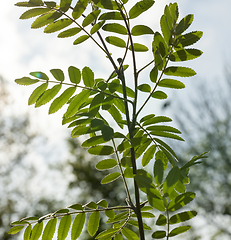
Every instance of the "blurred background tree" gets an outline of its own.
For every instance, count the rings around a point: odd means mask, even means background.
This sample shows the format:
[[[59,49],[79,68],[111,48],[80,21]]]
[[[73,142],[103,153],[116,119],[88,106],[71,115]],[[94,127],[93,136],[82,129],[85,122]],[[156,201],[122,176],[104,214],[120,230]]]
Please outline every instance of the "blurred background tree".
[[[178,155],[183,161],[194,155],[198,155],[202,152],[210,151],[209,158],[203,161],[199,167],[196,166],[190,170],[191,180],[190,189],[196,192],[197,196],[195,202],[198,209],[201,220],[203,224],[198,232],[198,224],[195,231],[191,231],[190,240],[203,239],[203,232],[210,235],[212,240],[231,239],[231,155],[231,72],[231,68],[225,68],[225,77],[209,81],[207,80],[199,81],[199,84],[191,84],[188,91],[184,91],[187,95],[180,98],[175,95],[171,102],[167,102],[163,104],[163,109],[167,111],[170,104],[173,108],[177,108],[180,114],[174,117],[178,128],[182,130],[183,136],[186,141],[184,148],[180,148],[183,145],[175,146],[176,151]]]

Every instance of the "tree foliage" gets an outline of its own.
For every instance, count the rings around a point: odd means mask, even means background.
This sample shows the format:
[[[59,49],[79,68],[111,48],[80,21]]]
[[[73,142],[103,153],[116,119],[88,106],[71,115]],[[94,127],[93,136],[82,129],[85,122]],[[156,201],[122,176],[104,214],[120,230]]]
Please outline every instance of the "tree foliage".
[[[201,31],[186,32],[194,19],[191,14],[179,20],[179,13],[177,3],[171,3],[165,7],[164,12],[160,20],[161,32],[154,31],[151,27],[139,24],[132,27],[133,20],[143,14],[153,6],[155,2],[151,0],[136,1],[133,6],[128,9],[128,0],[78,0],[75,4],[70,0],[61,0],[58,6],[56,2],[37,0],[31,0],[27,2],[18,2],[16,6],[30,8],[19,17],[25,19],[36,17],[30,28],[36,29],[44,27],[44,33],[51,33],[59,31],[58,37],[62,38],[76,36],[73,45],[79,45],[86,41],[92,40],[106,55],[112,66],[107,79],[96,78],[93,70],[88,65],[81,69],[70,65],[67,77],[61,69],[50,69],[51,77],[40,71],[30,73],[31,77],[24,77],[14,80],[20,85],[26,85],[39,84],[29,98],[29,103],[39,107],[50,102],[49,114],[54,113],[67,104],[67,109],[63,116],[62,123],[73,129],[70,135],[74,138],[85,135],[87,139],[81,145],[87,147],[89,153],[104,158],[95,166],[100,170],[109,170],[109,174],[100,180],[102,185],[122,180],[127,197],[124,205],[110,206],[106,200],[94,201],[83,204],[77,203],[41,217],[30,217],[13,222],[10,233],[14,234],[26,227],[24,239],[52,238],[57,226],[58,239],[65,239],[70,230],[72,240],[78,239],[86,222],[89,235],[101,240],[108,239],[145,239],[145,232],[152,231],[151,236],[158,239],[172,237],[190,230],[190,226],[182,226],[174,227],[174,225],[191,219],[197,214],[193,211],[178,212],[195,198],[195,193],[186,190],[186,186],[189,182],[189,168],[198,163],[200,158],[205,158],[205,153],[194,157],[182,166],[178,162],[177,156],[172,148],[166,143],[165,138],[183,141],[179,130],[169,125],[172,120],[165,116],[157,116],[153,113],[144,116],[140,114],[150,101],[168,98],[164,88],[184,88],[184,83],[178,78],[195,76],[196,72],[191,68],[179,65],[178,63],[197,58],[202,54],[200,50],[189,48],[203,36]],[[158,210],[160,214],[156,221],[156,226],[166,226],[165,230],[156,230],[145,223],[145,217],[154,217],[152,209]],[[153,57],[141,69],[137,69],[137,54],[151,52]],[[109,227],[95,236],[98,230],[101,215],[106,216]],[[152,35],[152,40],[149,46],[139,42],[138,36],[147,34]],[[121,57],[116,60],[109,50],[111,45],[123,51]],[[146,68],[150,71],[148,83],[140,83],[140,75]],[[126,73],[128,59],[131,59],[131,67],[134,75],[128,77]],[[127,79],[133,77],[134,88],[128,88]],[[113,126],[108,115],[118,124],[118,132]],[[151,161],[154,157],[155,160],[151,171],[147,171],[146,165],[151,166]],[[147,95],[144,102],[138,97],[142,93]],[[138,227],[138,233],[130,229],[130,225]],[[145,201],[141,203],[140,192],[145,195]],[[87,223],[85,215],[90,215]],[[72,224],[72,215],[76,216]],[[132,180],[132,187],[127,183]],[[48,222],[44,229],[44,222]],[[141,164],[137,163],[140,158]],[[57,218],[61,219],[58,223]]]

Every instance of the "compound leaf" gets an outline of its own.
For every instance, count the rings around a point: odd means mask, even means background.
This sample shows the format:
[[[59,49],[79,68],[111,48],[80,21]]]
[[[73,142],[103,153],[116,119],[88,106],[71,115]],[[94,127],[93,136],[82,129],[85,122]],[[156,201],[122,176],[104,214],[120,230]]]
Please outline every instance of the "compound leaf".
[[[190,202],[195,198],[195,193],[191,192],[187,192],[182,194],[181,194],[174,199],[172,200],[171,201],[168,206],[168,210],[170,211],[174,211],[178,210],[189,203]]]
[[[64,38],[73,36],[80,32],[82,29],[78,27],[74,27],[76,28],[71,28],[60,33],[59,34],[57,37],[60,38]]]
[[[186,77],[190,77],[196,75],[196,73],[193,69],[186,67],[182,67],[172,66],[170,67],[169,67],[164,70],[164,74],[167,75],[173,76]]]
[[[38,240],[42,233],[43,227],[43,222],[39,223],[36,223],[33,228],[31,234],[30,240]]]
[[[67,18],[63,19],[60,19],[56,21],[51,23],[47,26],[46,27],[44,30],[44,33],[52,33],[60,30],[72,24],[72,20]]]
[[[30,223],[25,230],[24,233],[24,237],[23,235],[24,239],[25,240],[29,240],[30,239],[32,227]]]
[[[154,98],[159,99],[161,100],[166,99],[167,99],[168,95],[167,97],[167,94],[162,91],[155,91],[154,94],[153,92],[151,96]]]
[[[43,84],[39,86],[34,90],[30,96],[28,101],[28,105],[30,105],[34,104],[43,93],[44,93],[48,86],[48,83],[43,83]]]
[[[20,18],[21,19],[27,19],[43,14],[51,10],[48,8],[34,8],[29,10],[28,10],[21,15]]]
[[[126,48],[126,43],[123,39],[113,36],[109,36],[105,38],[106,41],[111,44],[118,47],[125,48]]]
[[[106,24],[101,28],[106,31],[113,32],[125,35],[127,35],[127,29],[123,26],[121,24],[115,23],[108,23],[110,24]]]
[[[113,147],[105,145],[103,146],[94,146],[88,149],[88,151],[90,154],[97,155],[110,155],[114,153],[114,151]]]
[[[84,84],[87,87],[93,87],[94,85],[94,74],[92,70],[88,67],[84,67],[82,70],[82,76]]]
[[[85,10],[88,4],[88,0],[78,0],[78,1],[75,6],[73,10],[72,15],[74,19],[78,19],[82,14]]]
[[[85,27],[87,26],[97,19],[98,15],[100,14],[101,10],[96,10],[88,14],[84,20],[83,19],[82,26]]]
[[[122,234],[129,240],[139,240],[139,238],[137,234],[131,230],[125,227],[122,229]]]
[[[58,81],[63,82],[64,80],[64,74],[62,70],[60,69],[51,69],[50,71],[55,79]]]
[[[179,227],[178,227],[174,229],[169,233],[169,237],[172,237],[178,235],[187,231],[192,228],[190,227],[192,226],[181,226]]]
[[[113,172],[115,173],[111,173],[106,176],[101,180],[101,184],[107,184],[114,181],[120,177],[122,175],[118,172]]]
[[[166,232],[161,230],[157,231],[156,231],[152,234],[152,238],[159,239],[166,237]]]
[[[8,234],[14,235],[15,234],[16,234],[21,231],[24,227],[25,226],[15,226],[11,228],[8,232]]]
[[[22,77],[24,78],[16,79],[15,81],[17,84],[22,85],[31,85],[36,83],[40,81],[36,79],[32,79],[28,77]]]
[[[114,168],[116,165],[117,167],[117,161],[114,159],[105,159],[103,160],[102,160],[96,164],[96,168],[99,170],[104,170]]]
[[[145,46],[145,45],[137,43],[133,43],[133,45],[134,51],[139,52],[145,52],[149,50],[148,47]],[[133,47],[129,46],[129,50],[132,50],[132,48]]]
[[[170,55],[170,60],[173,61],[185,61],[192,60],[202,55],[203,52],[197,49],[182,49],[180,50],[175,52]]]
[[[142,160],[142,165],[143,167],[147,165],[153,157],[156,150],[156,146],[154,145],[153,145],[148,148],[148,149],[144,154]]]
[[[192,14],[190,14],[186,16],[178,23],[180,24],[177,24],[175,32],[176,35],[180,35],[182,33],[186,30],[187,30],[190,25],[192,24],[194,17],[194,15]]]
[[[31,72],[30,75],[40,79],[47,80],[49,80],[48,76],[44,73],[39,71],[40,72]]]
[[[89,38],[89,35],[83,35],[81,36],[74,41],[73,44],[76,45],[77,45],[85,41]]]
[[[195,211],[184,211],[186,212],[182,212],[174,215],[170,218],[169,223],[171,224],[175,224],[183,222],[189,220],[193,218],[197,215],[197,212]]]
[[[81,80],[81,71],[77,68],[73,66],[70,66],[68,69],[69,77],[71,82],[75,84],[79,84]]]
[[[163,87],[177,89],[181,89],[185,88],[184,82],[183,84],[181,81],[170,79],[164,79],[160,81],[158,85],[158,86]]]
[[[148,34],[154,34],[153,30],[147,26],[143,25],[137,25],[133,27],[131,31],[131,34],[134,36],[138,36]]]
[[[65,12],[70,8],[72,1],[73,0],[61,0],[60,3],[60,9],[64,12]]]

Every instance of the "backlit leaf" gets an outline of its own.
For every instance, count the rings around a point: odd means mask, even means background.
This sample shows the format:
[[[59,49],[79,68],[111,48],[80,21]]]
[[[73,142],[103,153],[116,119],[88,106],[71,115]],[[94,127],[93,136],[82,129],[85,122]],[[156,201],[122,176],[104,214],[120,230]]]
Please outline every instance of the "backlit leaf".
[[[168,132],[158,131],[151,131],[150,134],[156,136],[164,137],[178,140],[183,141],[184,141],[184,139],[180,137],[179,136]]]
[[[50,71],[56,80],[62,82],[64,81],[64,74],[62,70],[60,69],[51,69]]]
[[[68,234],[70,226],[71,226],[71,219],[72,221],[71,215],[66,215],[62,217],[60,223],[59,222],[58,233],[58,239],[61,240],[65,240]]]
[[[112,12],[107,12],[102,14],[99,18],[99,20],[123,20],[123,18],[119,12],[111,11]]]
[[[82,14],[85,10],[88,4],[88,0],[78,0],[78,1],[75,6],[73,10],[72,15],[74,19],[78,19]]]
[[[27,19],[43,14],[51,10],[48,8],[34,8],[29,10],[28,10],[21,15],[20,18],[21,19]]]
[[[167,94],[162,91],[155,91],[154,94],[153,92],[151,96],[154,98],[159,99],[161,100],[166,99],[167,99],[168,95],[167,97]]]
[[[31,234],[30,240],[38,240],[42,233],[43,227],[43,222],[39,223],[36,223],[33,228]]]
[[[23,235],[24,239],[25,240],[29,240],[30,239],[32,227],[31,225],[32,224],[28,225],[24,232],[24,237]]]
[[[113,147],[109,146],[105,146],[106,145],[102,146],[94,146],[88,149],[88,151],[90,154],[97,155],[110,155],[114,153],[114,151]]]
[[[189,203],[190,202],[195,198],[195,193],[191,192],[187,192],[182,194],[181,194],[174,199],[172,200],[171,201],[168,206],[168,210],[170,211],[174,211],[178,210]]]
[[[63,38],[70,37],[75,35],[81,31],[81,28],[77,27],[73,28],[71,28],[60,33],[59,33],[57,37],[59,38]]]
[[[81,71],[77,68],[73,66],[70,66],[68,69],[69,77],[71,82],[75,84],[79,84],[81,80]]]
[[[96,164],[96,168],[99,170],[104,170],[114,168],[116,165],[117,167],[117,161],[114,159],[105,159],[103,160],[102,160]]]
[[[76,90],[76,87],[69,87],[71,88],[66,89],[60,96],[53,101],[49,109],[49,114],[55,113],[57,111],[69,100]]]
[[[86,215],[85,213],[80,213],[78,214],[77,214],[73,222],[72,228],[71,231],[71,240],[76,240],[80,235],[83,229],[84,223],[85,223]]]
[[[180,24],[177,24],[175,32],[176,35],[180,35],[181,34],[186,30],[187,30],[190,25],[192,24],[194,16],[193,14],[190,14],[186,16],[178,23]]]
[[[158,86],[163,87],[177,89],[181,89],[185,88],[184,82],[183,84],[181,81],[170,79],[164,79],[160,81],[158,85]]]
[[[143,92],[150,92],[151,90],[151,89],[150,85],[146,84],[142,84],[138,86],[137,89]]]
[[[146,11],[153,5],[155,1],[151,0],[143,0],[138,2],[130,9],[129,14],[129,18],[132,19],[136,18],[137,17],[141,14]]]
[[[196,75],[196,72],[192,69],[187,67],[183,67],[171,66],[173,67],[169,67],[165,69],[164,74],[167,75],[173,76],[186,77],[190,77]]]
[[[90,24],[97,19],[98,15],[100,14],[101,10],[96,10],[92,12],[87,15],[86,18],[84,18],[82,25],[84,27],[88,26]]]
[[[149,77],[150,75],[150,79],[154,84],[157,80],[158,74],[158,69],[159,68],[155,67],[151,70]]]
[[[122,229],[122,234],[129,240],[139,240],[139,238],[137,234],[131,230],[125,227]]]
[[[164,193],[168,193],[170,195],[179,179],[180,179],[180,171],[178,167],[173,167],[169,172],[164,182],[163,187],[163,191]]]
[[[169,223],[172,224],[180,223],[191,219],[195,217],[197,214],[197,212],[195,211],[184,211],[186,212],[182,212],[174,215],[170,218]]]
[[[54,11],[49,11],[51,12],[48,12],[44,14],[39,17],[32,23],[31,28],[34,29],[40,28],[50,23],[51,23],[57,19],[62,16],[62,13]]]
[[[84,84],[87,87],[93,87],[94,85],[94,74],[92,70],[88,67],[84,67],[82,70],[82,76]]]
[[[100,219],[100,212],[98,211],[94,211],[96,212],[92,212],[89,218],[88,225],[88,233],[91,235],[89,236],[94,236],[96,233],[99,227]]]
[[[126,47],[126,43],[123,39],[113,36],[109,36],[105,38],[106,41],[111,44],[118,47],[124,48]]]
[[[60,30],[72,24],[72,20],[71,19],[65,18],[65,19],[63,18],[51,23],[47,26],[46,27],[44,30],[44,33],[52,33]]]
[[[167,218],[162,214],[160,214],[156,222],[156,225],[161,226],[165,226],[167,223]]]
[[[76,45],[77,45],[85,41],[89,38],[89,35],[83,35],[81,36],[74,41],[73,44]]]
[[[161,125],[153,125],[146,128],[146,129],[150,131],[164,131],[176,133],[181,134],[181,132],[177,129],[173,127],[169,126]]]
[[[111,229],[108,229],[100,233],[96,236],[96,239],[106,239],[111,240],[111,238],[118,230],[119,229],[115,229],[109,228]]]
[[[53,236],[55,232],[57,222],[57,218],[52,218],[54,219],[50,219],[47,223],[42,236],[42,240],[52,240]]]
[[[89,147],[101,144],[106,142],[103,138],[103,136],[97,135],[99,136],[95,136],[88,139],[83,142],[82,145],[84,147]]]
[[[113,181],[114,181],[119,178],[121,174],[118,172],[113,172],[115,173],[111,173],[106,176],[101,180],[101,184],[107,184]]]
[[[75,97],[71,102],[69,105],[69,106],[65,114],[65,115],[67,118],[71,117],[78,111],[80,107],[88,98],[90,94],[90,91],[86,90],[84,90],[77,95]]]
[[[64,12],[65,12],[70,8],[72,1],[73,0],[61,0],[60,3],[60,9]]]
[[[156,231],[152,234],[152,238],[156,239],[160,239],[166,237],[166,232],[161,230],[157,231]]]
[[[14,235],[15,234],[16,234],[21,231],[24,227],[25,226],[15,226],[11,228],[8,232],[8,234]]]
[[[148,34],[154,34],[153,30],[147,26],[143,25],[137,25],[133,27],[131,31],[131,34],[134,36],[138,36]]]
[[[90,33],[92,35],[96,32],[102,27],[105,22],[104,20],[102,21],[101,21],[97,23],[91,28]]]
[[[60,90],[61,88],[61,84],[57,84],[59,85],[56,85],[50,89],[46,90],[38,100],[36,101],[35,106],[36,108],[41,106],[47,103],[53,99],[57,94]]]
[[[34,84],[40,81],[36,79],[32,79],[28,77],[22,77],[24,78],[16,79],[15,81],[17,84],[22,85],[29,85]]]
[[[192,45],[195,43],[202,37],[203,33],[202,31],[195,31],[188,33],[184,35],[180,35],[176,40],[176,44],[174,46],[178,48],[180,48]]]
[[[142,125],[144,126],[152,124],[167,122],[171,122],[172,120],[171,118],[164,116],[154,116],[153,118],[145,120],[143,124]]]
[[[178,227],[174,229],[169,233],[169,237],[172,237],[178,235],[187,231],[192,228],[190,227],[192,226],[181,226],[179,227]]]
[[[153,157],[156,150],[156,146],[155,145],[151,145],[153,146],[150,146],[148,150],[144,153],[142,160],[142,166],[146,166],[150,161]]]
[[[31,0],[28,2],[20,2],[15,4],[15,6],[24,7],[32,7],[39,6],[43,6],[44,4],[42,0]]]
[[[145,52],[149,50],[148,47],[145,46],[145,45],[137,43],[133,43],[134,51],[139,52]],[[129,50],[132,50],[132,48],[133,47],[129,46]]]
[[[56,2],[52,1],[44,1],[44,2],[47,7],[54,8],[56,7]]]
[[[154,176],[155,182],[158,184],[156,185],[160,185],[162,183],[164,171],[163,161],[161,159],[157,159],[155,162],[154,167]]]
[[[43,93],[44,93],[48,86],[48,83],[43,83],[43,84],[39,86],[34,90],[30,96],[28,101],[28,105],[30,105],[34,104]]]
[[[106,31],[113,32],[125,35],[127,35],[127,30],[123,25],[116,23],[108,23],[110,24],[106,24],[101,28]]]
[[[49,80],[48,76],[44,73],[39,71],[40,72],[31,72],[30,75],[40,79],[47,80]]]
[[[170,55],[170,60],[173,61],[183,61],[192,60],[202,55],[202,51],[201,51],[197,49],[182,49],[180,50],[175,52]]]
[[[109,127],[111,126],[105,125],[104,125],[101,130],[102,134],[104,140],[107,141],[111,140],[114,136],[114,132],[113,128]]]

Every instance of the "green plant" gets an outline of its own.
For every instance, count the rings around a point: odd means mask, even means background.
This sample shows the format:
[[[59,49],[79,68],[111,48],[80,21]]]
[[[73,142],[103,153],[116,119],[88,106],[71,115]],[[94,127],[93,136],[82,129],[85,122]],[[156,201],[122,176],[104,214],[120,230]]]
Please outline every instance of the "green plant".
[[[18,2],[16,6],[32,8],[23,13],[20,18],[25,19],[38,16],[32,24],[31,28],[39,28],[45,26],[44,33],[52,33],[66,28],[72,24],[76,26],[60,32],[58,37],[62,38],[80,35],[74,42],[75,46],[90,38],[106,55],[112,66],[108,79],[95,78],[93,71],[87,66],[81,70],[73,66],[68,67],[69,82],[65,81],[65,77],[62,69],[54,69],[50,70],[54,80],[50,80],[44,72],[31,72],[30,75],[36,78],[26,77],[14,80],[21,85],[29,85],[37,83],[42,83],[33,92],[29,98],[29,105],[35,104],[35,108],[50,102],[60,91],[63,86],[67,87],[60,96],[53,100],[49,109],[49,114],[54,113],[67,103],[68,107],[63,117],[62,124],[69,124],[69,128],[74,127],[70,136],[75,137],[83,135],[91,136],[81,144],[87,148],[90,154],[109,157],[95,164],[98,170],[112,169],[110,174],[102,179],[101,184],[107,184],[120,178],[123,182],[127,196],[124,205],[109,207],[107,202],[103,199],[97,202],[91,202],[84,205],[76,204],[41,217],[29,217],[12,223],[12,227],[9,233],[14,234],[26,227],[24,234],[24,239],[38,239],[42,234],[42,239],[52,239],[56,228],[57,220],[61,218],[58,229],[58,239],[65,239],[71,226],[72,216],[76,215],[71,228],[71,240],[77,239],[80,235],[86,220],[86,214],[90,214],[88,222],[88,233],[98,239],[138,239],[145,240],[145,235],[144,231],[153,229],[144,222],[144,218],[154,218],[153,209],[161,212],[154,224],[158,226],[166,226],[166,230],[157,230],[152,233],[153,238],[170,238],[188,230],[191,226],[180,226],[172,229],[172,225],[186,221],[196,216],[196,211],[177,211],[194,199],[195,193],[186,191],[186,186],[189,182],[188,172],[190,167],[198,163],[200,158],[205,158],[205,153],[194,157],[180,168],[175,151],[161,138],[169,138],[182,141],[179,130],[167,124],[172,120],[165,116],[157,116],[153,113],[141,117],[141,112],[152,99],[167,99],[167,94],[161,89],[166,88],[182,89],[186,86],[180,81],[168,77],[188,77],[196,75],[195,71],[190,68],[178,66],[168,66],[169,62],[179,62],[195,59],[203,53],[198,49],[185,48],[196,43],[201,37],[203,32],[199,31],[184,33],[193,22],[193,15],[189,14],[177,23],[179,15],[177,3],[171,3],[165,7],[160,23],[162,33],[154,32],[150,27],[140,24],[132,27],[132,21],[153,6],[154,0],[144,0],[137,2],[127,11],[128,0],[78,0],[76,4],[72,7],[72,0],[61,0],[59,7],[56,2],[37,0],[32,0],[28,2]],[[138,70],[137,65],[136,52],[149,52],[153,52],[153,58]],[[133,73],[129,78],[133,78],[134,88],[132,89],[127,86],[126,70],[129,66],[125,64],[129,58],[130,51]],[[153,35],[153,40],[149,48],[143,44],[136,43],[136,37],[146,34]],[[106,230],[97,234],[100,217],[104,213],[108,219],[107,223],[111,226]],[[108,44],[123,49],[123,54],[116,62],[108,48]],[[146,69],[150,72],[150,83],[140,83],[140,74]],[[147,166],[154,157],[152,174],[145,170]],[[111,126],[112,119],[117,123],[119,131],[115,131]],[[146,98],[142,104],[137,94],[146,94]],[[141,203],[140,191],[144,193],[146,199]],[[138,232],[131,230],[130,225],[138,228]],[[102,31],[110,34],[105,37],[101,34]],[[43,222],[48,220],[46,226],[43,230]],[[51,88],[47,89],[50,84],[55,85]],[[112,118],[108,119],[107,112]],[[82,90],[76,94],[77,89]],[[133,182],[128,184],[130,178]]]

